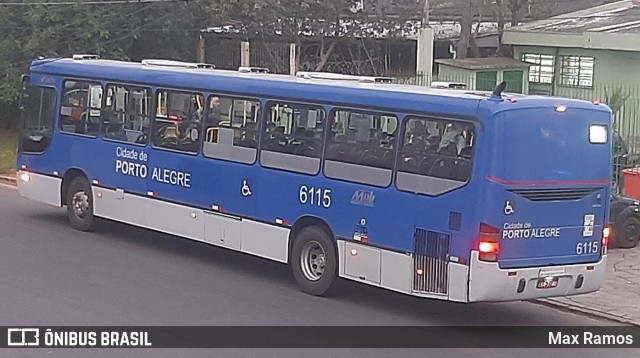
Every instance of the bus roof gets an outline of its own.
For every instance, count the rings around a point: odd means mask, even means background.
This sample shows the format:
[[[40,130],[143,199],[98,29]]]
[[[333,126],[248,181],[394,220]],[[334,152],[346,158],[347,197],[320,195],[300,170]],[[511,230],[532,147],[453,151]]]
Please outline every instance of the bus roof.
[[[162,66],[132,62],[98,59],[81,59],[63,58],[61,59],[45,59],[33,61],[31,71],[38,73],[65,76],[73,78],[89,78],[122,83],[132,83],[160,87],[170,87],[228,94],[251,94],[258,97],[263,97],[350,106],[361,106],[407,112],[441,114],[449,116],[466,117],[471,119],[476,117],[479,102],[488,99],[490,92],[474,91],[459,89],[445,89],[422,86],[386,83],[377,83],[342,80],[312,79],[287,75],[212,69]],[[527,96],[518,96],[518,102],[530,102],[524,106],[552,106],[555,99],[549,97]],[[562,99],[566,102],[585,102],[576,100]]]

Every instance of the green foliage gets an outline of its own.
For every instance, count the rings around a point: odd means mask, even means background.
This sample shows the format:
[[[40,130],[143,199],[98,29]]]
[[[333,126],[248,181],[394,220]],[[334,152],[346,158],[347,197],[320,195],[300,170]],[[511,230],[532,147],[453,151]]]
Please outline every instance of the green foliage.
[[[234,24],[244,28],[248,37],[257,38],[277,35],[281,40],[300,43],[303,37],[312,34],[322,40],[313,67],[322,68],[331,54],[339,37],[360,37],[362,29],[357,23],[368,23],[372,32],[401,33],[403,21],[418,14],[422,5],[414,0],[395,0],[391,6],[389,1],[365,0],[363,9],[358,0],[200,0],[109,4],[74,0],[51,0],[44,6],[40,0],[25,0],[25,6],[3,6],[0,1],[0,128],[16,124],[16,102],[21,90],[20,76],[26,72],[31,61],[39,57],[65,57],[79,53],[99,54],[102,58],[140,60],[146,58],[157,58],[195,61],[196,44],[201,29],[211,26]]]
[[[20,76],[26,72],[31,61],[39,57],[65,57],[79,53],[97,54],[104,58],[119,59],[165,58],[172,59],[195,60],[195,43],[200,29],[207,26],[207,22],[218,17],[215,6],[225,4],[223,0],[208,1],[131,3],[127,4],[85,4],[86,0],[75,0],[77,4],[68,4],[69,0],[64,0],[64,4],[55,4],[63,0],[54,0],[45,5],[5,6],[0,5],[0,128],[15,124],[14,115],[5,115],[16,111],[15,104],[21,89]]]
[[[17,149],[18,141],[18,136],[16,132],[0,128],[0,174],[4,174],[14,172],[15,168],[15,157]]]
[[[605,89],[605,96],[604,103],[608,105],[611,109],[614,115],[623,107],[626,101],[630,98],[631,94],[630,92],[625,92],[623,88],[619,87],[615,89],[609,94],[606,87]]]

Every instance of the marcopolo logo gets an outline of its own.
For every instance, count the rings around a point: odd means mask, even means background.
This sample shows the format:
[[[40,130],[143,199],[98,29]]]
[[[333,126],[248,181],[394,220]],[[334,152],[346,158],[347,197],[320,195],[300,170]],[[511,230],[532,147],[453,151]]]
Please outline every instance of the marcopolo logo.
[[[8,328],[7,337],[7,346],[39,346],[40,340],[40,333],[38,328]]]

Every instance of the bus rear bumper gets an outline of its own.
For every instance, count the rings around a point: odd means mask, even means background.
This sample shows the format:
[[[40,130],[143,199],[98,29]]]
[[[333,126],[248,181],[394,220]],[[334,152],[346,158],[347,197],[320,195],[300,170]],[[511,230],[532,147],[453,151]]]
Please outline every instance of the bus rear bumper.
[[[597,291],[604,282],[607,255],[603,255],[598,262],[583,264],[512,269],[500,269],[497,262],[486,262],[478,260],[478,251],[473,251],[471,256],[469,280],[469,302],[486,301],[502,301],[523,300],[548,297],[576,295]],[[557,286],[546,288],[537,288],[538,281],[546,278],[550,281],[557,280]]]

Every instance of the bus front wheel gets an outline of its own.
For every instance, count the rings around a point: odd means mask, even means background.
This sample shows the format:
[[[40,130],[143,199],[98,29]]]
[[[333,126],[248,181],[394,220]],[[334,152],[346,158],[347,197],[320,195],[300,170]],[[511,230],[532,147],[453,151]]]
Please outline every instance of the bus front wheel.
[[[337,255],[333,241],[328,233],[318,226],[310,226],[301,230],[296,236],[292,245],[291,266],[295,280],[302,291],[309,294],[317,296],[322,296],[328,293],[336,281],[337,275]]]
[[[67,209],[67,215],[70,223],[73,228],[80,231],[88,231],[92,228],[94,220],[93,209],[93,203],[92,190],[87,180],[83,177],[76,177],[71,183],[68,188],[66,201]]]

